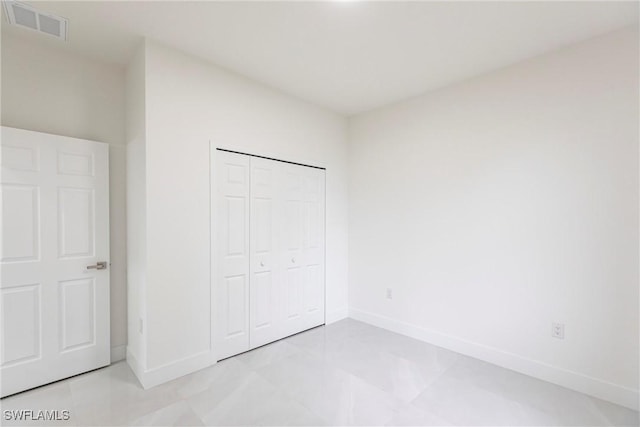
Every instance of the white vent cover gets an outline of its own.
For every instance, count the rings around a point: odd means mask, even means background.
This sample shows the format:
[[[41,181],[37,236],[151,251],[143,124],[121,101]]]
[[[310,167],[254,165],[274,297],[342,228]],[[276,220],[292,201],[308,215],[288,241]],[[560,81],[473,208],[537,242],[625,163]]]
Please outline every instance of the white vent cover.
[[[38,10],[29,5],[11,0],[2,0],[9,23],[14,25],[43,33],[65,41],[67,40],[67,36],[68,20],[64,18],[44,12]]]

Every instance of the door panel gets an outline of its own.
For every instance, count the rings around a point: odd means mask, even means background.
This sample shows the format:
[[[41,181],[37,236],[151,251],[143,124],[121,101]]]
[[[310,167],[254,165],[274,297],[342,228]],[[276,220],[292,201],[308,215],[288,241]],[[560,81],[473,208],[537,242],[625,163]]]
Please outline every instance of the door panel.
[[[76,188],[59,188],[58,190],[59,256],[60,258],[84,256],[85,257],[90,257],[94,255],[94,197],[92,189]]]
[[[217,360],[249,350],[249,216],[250,212],[249,197],[249,181],[250,165],[248,157],[230,153],[218,152],[214,168],[217,188],[215,210],[216,233],[214,238],[217,243],[214,249],[216,262],[213,267],[215,285],[212,291],[214,313],[214,344]]]
[[[283,317],[283,337],[324,323],[324,170],[294,165],[286,165],[285,178],[289,181],[283,186],[286,190],[283,198],[286,212],[286,222],[281,224],[282,234],[288,237],[287,244],[283,249],[283,262],[286,267],[286,282],[284,298],[287,302],[287,309]]]
[[[62,352],[82,346],[93,345],[95,338],[94,326],[96,321],[94,308],[95,304],[95,282],[92,278],[63,281],[59,283],[60,295],[61,345]]]
[[[247,238],[245,225],[242,220],[246,217],[248,208],[246,207],[247,201],[245,197],[226,196],[224,201],[225,205],[225,210],[224,223],[227,228],[227,233],[226,246],[223,253],[227,259],[234,256],[243,257],[246,255],[246,242]]]
[[[4,396],[107,365],[110,361],[109,306],[109,270],[86,269],[100,261],[109,262],[109,229],[108,146],[101,143],[2,127],[2,240],[0,296],[2,355],[0,370],[2,380],[0,394]]]
[[[2,334],[2,358],[1,363],[2,367],[40,357],[41,328],[40,303],[40,284],[18,286],[3,288],[0,296],[3,314],[2,318],[3,326],[1,330]]]
[[[273,326],[275,308],[270,304],[259,303],[262,301],[271,301],[274,296],[273,278],[272,273],[267,271],[267,272],[256,273],[253,277],[253,282],[251,286],[251,290],[257,303],[252,308],[252,327],[256,330]]]
[[[227,297],[226,302],[228,307],[227,314],[226,330],[224,332],[224,338],[233,338],[239,336],[246,335],[246,311],[245,307],[246,301],[246,291],[247,287],[245,274],[240,276],[224,278],[226,283],[225,292]]]
[[[9,145],[7,144],[3,144],[2,149],[2,166],[8,170],[20,171],[37,172],[39,169],[39,149],[36,145],[28,146]]]
[[[308,265],[306,268],[306,277],[304,291],[304,299],[305,303],[304,308],[306,312],[311,314],[320,310],[322,306],[322,301],[324,297],[324,289],[321,282],[322,272],[322,266],[318,265]]]
[[[36,261],[39,256],[39,192],[37,187],[29,185],[20,185],[2,184],[3,204],[2,218],[3,224],[2,252],[0,259],[4,262],[13,262]]]
[[[301,248],[302,240],[302,219],[301,202],[298,200],[286,200],[285,204],[286,214],[285,221],[287,222],[283,225],[285,232],[284,234],[287,238],[287,250],[292,251],[296,251]],[[294,195],[289,197],[295,197]]]
[[[324,241],[325,231],[325,171],[307,168],[303,172],[305,176],[305,188],[302,196],[305,206],[304,259],[306,272],[305,279],[305,314],[304,327],[309,328],[325,322],[325,245]]]
[[[94,176],[94,157],[92,153],[73,153],[61,151],[58,151],[58,174],[63,175]]]
[[[320,211],[320,206],[318,202],[314,201],[305,202],[306,228],[305,229],[306,232],[305,237],[305,246],[309,248],[313,248],[317,249],[320,248],[321,240],[320,236],[321,228],[319,223]]]
[[[253,232],[255,233],[254,252],[257,255],[269,254],[273,249],[273,213],[274,205],[273,200],[268,198],[254,197],[252,201],[253,206],[252,207],[255,214],[255,223]]]
[[[275,340],[280,337],[279,317],[280,306],[278,284],[282,276],[277,256],[278,244],[277,222],[282,215],[279,209],[280,164],[269,160],[251,157],[251,235],[250,239],[251,243],[250,316],[251,331],[250,336],[250,347],[254,348]]]
[[[299,320],[302,314],[302,287],[303,283],[301,279],[301,269],[298,267],[293,267],[291,268],[287,268],[286,279],[285,293],[287,305],[286,313],[286,321],[289,322]]]

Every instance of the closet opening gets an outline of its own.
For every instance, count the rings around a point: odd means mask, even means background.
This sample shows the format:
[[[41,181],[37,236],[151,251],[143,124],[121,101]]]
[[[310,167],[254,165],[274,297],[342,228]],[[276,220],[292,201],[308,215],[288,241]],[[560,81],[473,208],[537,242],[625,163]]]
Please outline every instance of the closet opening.
[[[216,360],[224,359],[315,327],[325,324],[325,168],[217,148],[211,151],[211,187],[212,321],[212,341]]]

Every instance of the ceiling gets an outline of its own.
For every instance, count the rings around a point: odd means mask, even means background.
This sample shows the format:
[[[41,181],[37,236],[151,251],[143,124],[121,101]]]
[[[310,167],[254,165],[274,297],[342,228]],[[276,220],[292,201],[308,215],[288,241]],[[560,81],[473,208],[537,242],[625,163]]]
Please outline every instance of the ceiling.
[[[26,1],[25,3],[69,19],[69,39],[66,43],[2,23],[2,34],[16,34],[106,61],[126,64],[144,36],[192,54],[301,98],[347,115],[368,110],[431,90],[451,83],[638,22],[638,2],[485,2],[481,1],[413,2],[395,1],[383,2],[348,1],[305,2],[107,1]]]

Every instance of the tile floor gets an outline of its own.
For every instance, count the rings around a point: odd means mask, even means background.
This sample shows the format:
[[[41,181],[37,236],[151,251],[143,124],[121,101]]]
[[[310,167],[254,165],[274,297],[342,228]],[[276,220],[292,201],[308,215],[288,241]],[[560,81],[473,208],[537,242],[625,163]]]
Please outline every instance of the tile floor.
[[[347,319],[325,327],[320,327],[221,362],[211,367],[146,391],[142,389],[125,362],[0,400],[1,409],[70,409],[71,418],[66,425],[260,425],[264,426],[297,425],[451,425],[568,426],[639,425],[639,413],[612,404],[353,320]],[[3,420],[0,425],[12,425]]]

